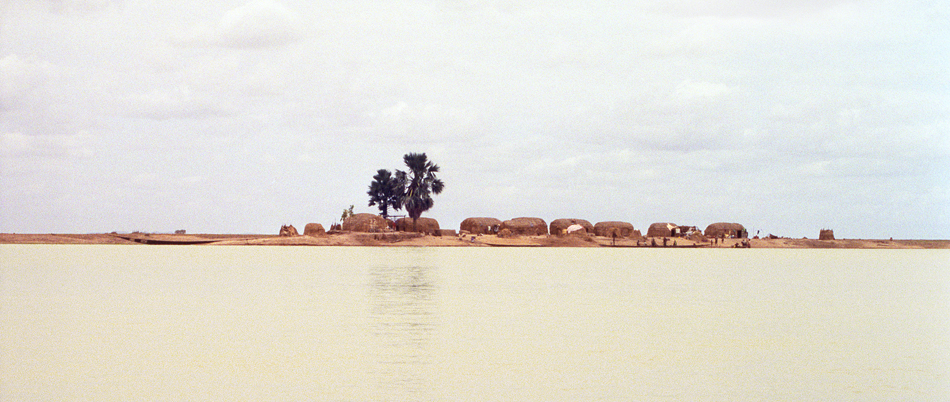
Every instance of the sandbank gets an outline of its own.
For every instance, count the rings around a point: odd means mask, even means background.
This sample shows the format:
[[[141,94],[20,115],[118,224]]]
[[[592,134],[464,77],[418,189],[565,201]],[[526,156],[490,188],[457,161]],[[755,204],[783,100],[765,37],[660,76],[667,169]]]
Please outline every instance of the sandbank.
[[[248,234],[106,234],[24,234],[0,233],[0,244],[98,244],[127,245],[212,245],[305,246],[381,246],[404,247],[620,247],[627,248],[648,247],[655,239],[659,249],[663,246],[662,238],[640,240],[611,238],[585,235],[581,236],[529,236],[501,237],[493,235],[433,236],[402,232],[369,233],[353,232],[337,232],[319,236],[287,236]],[[843,249],[950,249],[950,240],[862,239],[850,239],[828,240],[779,238],[775,239],[749,239],[751,248],[778,248],[815,249],[820,248]],[[744,239],[726,239],[722,243],[698,242],[680,238],[667,240],[667,248],[733,248]]]

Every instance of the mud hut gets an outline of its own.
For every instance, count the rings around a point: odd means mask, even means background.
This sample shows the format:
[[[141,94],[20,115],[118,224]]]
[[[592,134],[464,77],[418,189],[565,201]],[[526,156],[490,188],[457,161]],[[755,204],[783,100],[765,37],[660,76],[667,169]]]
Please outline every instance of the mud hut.
[[[616,221],[607,221],[595,223],[593,232],[596,236],[624,238],[630,238],[635,237],[635,232],[634,227],[631,223]]]
[[[485,217],[471,217],[471,218],[464,219],[460,225],[460,232],[467,232],[471,234],[496,234],[499,230],[502,221],[495,218]]]
[[[326,235],[326,231],[322,225],[318,223],[308,223],[305,227],[304,231],[304,235],[313,237],[322,236]]]
[[[719,222],[708,225],[704,233],[705,237],[710,238],[722,237],[729,238],[748,238],[748,233],[744,226],[738,223],[731,223]]]
[[[829,229],[821,229],[819,233],[819,240],[835,240],[835,238],[833,230]]]
[[[701,231],[697,226],[684,225],[680,225],[671,229],[672,233],[672,237],[681,237],[686,238],[691,236],[696,233],[700,233],[701,235]]]
[[[514,235],[524,235],[529,236],[544,235],[548,234],[548,227],[545,221],[541,218],[525,217],[519,217],[502,222],[500,226],[500,230],[508,229]]]
[[[647,237],[672,237],[673,231],[677,226],[676,224],[665,222],[658,222],[650,225],[647,232]]]
[[[343,231],[362,232],[381,232],[389,230],[389,221],[376,214],[364,213],[358,213],[347,218],[343,221],[341,226]]]
[[[412,218],[400,218],[395,223],[395,227],[397,231],[406,232],[416,232],[428,235],[436,235],[441,234],[439,224],[436,219],[425,217],[419,217],[414,224]]]
[[[568,228],[574,225],[579,225],[583,227],[586,233],[594,234],[594,226],[589,221],[581,219],[571,219],[557,219],[551,222],[549,226],[549,231],[551,234],[558,235],[565,234]]]
[[[279,236],[289,237],[292,236],[299,236],[299,234],[296,228],[292,225],[282,225],[280,230],[279,232]]]

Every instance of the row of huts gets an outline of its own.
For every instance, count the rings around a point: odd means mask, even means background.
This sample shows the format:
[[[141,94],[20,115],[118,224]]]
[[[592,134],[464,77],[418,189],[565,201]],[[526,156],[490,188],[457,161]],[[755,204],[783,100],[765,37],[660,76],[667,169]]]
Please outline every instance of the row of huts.
[[[493,218],[469,218],[463,221],[460,226],[460,231],[475,234],[494,234],[533,235],[587,233],[598,236],[622,238],[644,238],[641,231],[634,228],[631,223],[619,221],[608,221],[592,224],[588,221],[583,219],[557,219],[547,225],[543,219],[524,217],[503,221]],[[650,224],[645,237],[690,237],[695,236],[737,238],[748,238],[748,233],[742,224],[734,223],[716,223],[709,225],[704,232],[693,226],[683,226],[666,222]]]
[[[496,218],[486,217],[474,217],[463,220],[458,231],[441,229],[438,221],[432,218],[422,217],[414,221],[408,218],[402,218],[391,220],[375,214],[359,213],[349,217],[341,223],[338,230],[355,232],[383,232],[390,231],[417,232],[430,235],[489,234],[504,236],[528,236],[574,234],[587,234],[615,238],[644,238],[643,234],[630,223],[619,221],[606,221],[593,224],[583,219],[556,219],[549,224],[541,218],[529,217],[520,217],[502,221]],[[679,237],[692,238],[696,236],[703,236],[707,238],[748,238],[748,233],[742,224],[721,222],[708,225],[703,232],[697,226],[677,225],[666,221],[649,225],[645,237]],[[324,232],[322,227],[318,224],[308,224],[304,234]],[[281,231],[281,235],[296,235],[296,228],[284,226]]]

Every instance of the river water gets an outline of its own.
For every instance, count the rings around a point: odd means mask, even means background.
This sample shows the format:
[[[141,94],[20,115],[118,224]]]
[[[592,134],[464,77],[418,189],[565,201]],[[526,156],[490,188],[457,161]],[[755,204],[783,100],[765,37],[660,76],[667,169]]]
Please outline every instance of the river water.
[[[950,401],[950,250],[616,249],[535,248],[432,248],[0,245],[0,401],[730,401],[875,400]]]

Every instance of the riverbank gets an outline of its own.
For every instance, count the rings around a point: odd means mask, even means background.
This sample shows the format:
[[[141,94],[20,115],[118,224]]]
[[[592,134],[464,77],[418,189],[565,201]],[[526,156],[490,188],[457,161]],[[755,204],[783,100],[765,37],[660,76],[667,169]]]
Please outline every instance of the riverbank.
[[[166,234],[18,234],[0,233],[0,244],[117,244],[136,245],[140,244],[193,245],[250,245],[273,246],[388,246],[411,247],[629,247],[649,247],[655,239],[658,247],[663,247],[663,238],[641,240],[621,239],[593,236],[524,236],[504,238],[492,235],[469,236],[426,236],[415,233],[394,232],[381,233],[340,232],[321,236],[301,236],[283,237],[275,235],[193,234],[186,235]],[[869,249],[950,249],[950,240],[850,239],[828,240],[779,238],[781,239],[749,239],[751,248],[802,248]],[[719,244],[692,241],[679,238],[668,240],[667,247],[688,248],[732,248],[745,239],[728,239]]]

